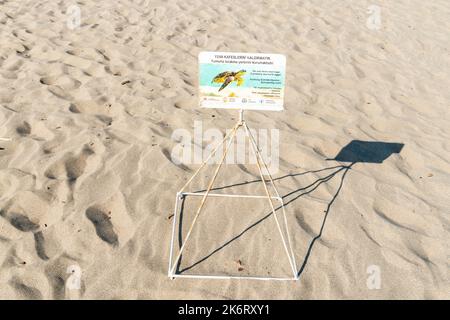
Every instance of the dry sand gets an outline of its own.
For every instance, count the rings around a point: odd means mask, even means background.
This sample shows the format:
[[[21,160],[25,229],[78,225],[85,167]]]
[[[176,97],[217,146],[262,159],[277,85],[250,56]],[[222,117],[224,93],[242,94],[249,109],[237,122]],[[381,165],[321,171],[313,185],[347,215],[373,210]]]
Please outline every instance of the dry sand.
[[[66,11],[70,1],[4,1],[0,2],[0,136],[13,139],[8,142],[0,141],[0,299],[40,299],[257,298],[278,299],[342,298],[435,299],[449,298],[450,168],[450,6],[448,0],[346,1],[148,1],[76,1],[81,9],[81,27],[68,29]],[[276,174],[278,187],[288,203],[286,209],[298,268],[304,265],[298,282],[263,282],[247,280],[168,280],[167,272],[169,242],[175,194],[198,166],[174,164],[169,157],[176,142],[170,137],[175,129],[183,128],[192,131],[195,120],[203,120],[204,128],[231,128],[237,118],[234,111],[198,109],[197,97],[197,54],[202,51],[267,52],[287,55],[287,83],[284,112],[248,112],[247,119],[250,127],[280,129],[280,171]],[[187,272],[269,275],[286,271],[283,253],[274,229],[273,219],[269,217]],[[219,201],[209,202],[182,263],[185,268],[218,248],[270,212],[269,205],[260,201]],[[379,163],[356,163],[348,170],[341,166],[349,163],[326,160],[333,157],[352,140],[404,143],[403,149]],[[255,171],[228,165],[217,184],[224,185],[256,179]],[[369,5],[381,7],[381,30],[374,30],[367,26]],[[379,269],[381,288],[371,291],[367,285],[370,268]],[[80,290],[72,289],[73,271],[81,276]],[[241,188],[253,193],[252,183]],[[197,186],[207,183],[203,176]]]

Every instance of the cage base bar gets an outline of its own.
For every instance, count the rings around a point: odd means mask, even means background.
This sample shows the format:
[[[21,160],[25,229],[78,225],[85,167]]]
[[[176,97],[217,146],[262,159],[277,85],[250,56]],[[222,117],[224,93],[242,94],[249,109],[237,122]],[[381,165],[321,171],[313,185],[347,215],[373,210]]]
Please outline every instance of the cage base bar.
[[[168,276],[173,279],[176,278],[182,278],[203,279],[219,279],[226,280],[230,279],[235,280],[251,280],[268,281],[272,280],[281,281],[295,281],[299,279],[295,277],[272,277],[244,276],[237,276],[215,275],[196,275],[172,274]]]
[[[232,194],[219,194],[209,193],[208,196],[215,197],[227,197],[242,198],[246,198],[267,199],[267,196],[263,195],[252,195]],[[180,195],[185,196],[183,195],[196,196],[201,196],[205,195],[205,193],[195,192],[181,192]],[[277,200],[282,201],[281,197],[275,196],[271,196],[270,198]]]

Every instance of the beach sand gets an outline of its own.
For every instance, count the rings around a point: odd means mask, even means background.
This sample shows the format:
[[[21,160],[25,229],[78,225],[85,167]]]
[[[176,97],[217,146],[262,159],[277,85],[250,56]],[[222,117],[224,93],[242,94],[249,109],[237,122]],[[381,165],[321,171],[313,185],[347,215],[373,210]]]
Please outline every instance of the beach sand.
[[[0,141],[0,298],[5,299],[365,299],[449,299],[450,169],[450,5],[447,0],[353,1],[139,1],[76,1],[81,11],[81,24],[68,18],[76,11],[68,1],[4,1],[0,1],[0,136],[12,141]],[[235,110],[199,109],[197,93],[198,53],[204,51],[282,53],[288,58],[284,112],[246,112],[247,124],[255,129],[279,129],[279,171],[273,176],[284,199],[299,281],[168,279],[167,272],[175,195],[199,165],[174,163],[170,155],[177,142],[171,136],[178,128],[193,133],[194,121],[202,121],[203,128],[231,129],[238,117]],[[180,264],[189,274],[278,275],[290,273],[268,201],[215,199],[208,201]],[[332,160],[352,141],[379,142],[374,157],[381,151],[382,160],[339,158]],[[259,179],[254,167],[225,165],[216,185],[225,186]],[[204,189],[215,167],[209,165],[192,190]],[[184,209],[183,231],[194,214],[196,197]],[[240,186],[242,192],[256,193],[262,185],[255,182]],[[397,152],[384,152],[388,142],[398,144]],[[377,8],[381,19],[370,20]]]

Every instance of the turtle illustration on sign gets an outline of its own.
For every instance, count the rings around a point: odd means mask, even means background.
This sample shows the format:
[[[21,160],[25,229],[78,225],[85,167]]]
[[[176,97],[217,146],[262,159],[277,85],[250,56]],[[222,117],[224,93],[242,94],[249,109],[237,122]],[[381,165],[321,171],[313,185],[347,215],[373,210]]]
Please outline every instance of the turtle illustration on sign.
[[[244,70],[240,70],[236,72],[228,71],[227,71],[220,73],[214,77],[211,83],[222,83],[222,85],[219,89],[218,91],[221,91],[231,83],[235,80],[237,82],[237,86],[241,86],[245,80],[241,77],[247,72]]]

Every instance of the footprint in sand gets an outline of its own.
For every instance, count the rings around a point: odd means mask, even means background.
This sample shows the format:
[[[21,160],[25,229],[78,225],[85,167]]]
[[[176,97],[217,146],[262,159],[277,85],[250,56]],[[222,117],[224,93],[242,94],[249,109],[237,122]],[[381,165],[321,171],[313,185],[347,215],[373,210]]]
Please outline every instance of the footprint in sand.
[[[52,76],[44,77],[40,78],[40,83],[45,85],[52,86],[57,86],[63,89],[64,90],[73,90],[78,88],[82,85],[80,81],[64,75],[60,76]]]
[[[73,97],[62,88],[59,86],[52,85],[48,87],[48,91],[51,93],[55,96],[61,99],[70,101],[73,100]]]
[[[78,178],[84,174],[87,164],[87,158],[94,153],[90,148],[85,147],[78,156],[73,156],[75,155],[69,153],[64,157],[52,165],[46,170],[44,174],[47,178],[52,179],[68,179],[70,183],[74,183]]]
[[[1,77],[7,80],[16,80],[18,78],[17,73],[18,72],[6,71],[1,71],[0,74]]]
[[[119,247],[125,245],[132,237],[135,231],[135,226],[127,207],[125,198],[122,193],[119,192],[114,194],[108,199],[101,203],[97,203],[87,208],[85,213],[87,218],[92,222],[99,238],[114,247]]]
[[[44,77],[40,78],[40,83],[47,86],[48,91],[57,97],[66,100],[71,100],[74,98],[68,93],[73,90],[78,89],[82,84],[79,80],[69,77],[65,75],[59,76],[52,76]]]
[[[74,104],[72,102],[69,107],[69,111],[73,113],[81,113],[80,109]]]
[[[59,220],[58,213],[59,211],[57,207],[51,205],[51,200],[46,193],[35,191],[19,191],[1,208],[0,215],[8,221],[15,228],[20,231],[33,233],[35,244],[36,254],[43,260],[48,260],[49,258],[46,252],[44,235],[42,231],[43,226],[47,227],[49,225],[54,223]]]
[[[112,75],[115,76],[121,76],[124,72],[125,69],[122,67],[120,67],[111,65],[109,66],[105,66],[104,69],[107,73]]]
[[[104,241],[116,247],[119,243],[118,237],[114,230],[113,225],[108,214],[104,212],[100,209],[94,206],[91,206],[86,211],[86,215],[89,220],[93,223],[96,230],[97,235]]]
[[[10,222],[10,224],[20,231],[26,232],[38,230],[42,221],[48,213],[49,209],[49,199],[47,199],[45,194],[31,191],[19,191],[1,208],[0,215]]]
[[[83,156],[79,157],[70,157],[65,163],[65,168],[69,181],[73,182],[81,176],[84,172],[86,165],[85,155],[83,153]]]
[[[22,282],[22,280],[18,278],[13,278],[13,279],[9,281],[9,285],[15,289],[19,294],[22,299],[33,300],[39,300],[43,299],[42,293],[36,288],[30,286]]]
[[[37,230],[39,227],[39,225],[33,222],[27,217],[26,216],[21,214],[13,213],[9,218],[9,220],[11,224],[12,225],[19,230],[24,232],[33,231]]]
[[[92,115],[109,117],[111,106],[111,102],[109,102],[107,98],[102,98],[102,97],[95,100],[75,101],[69,105],[69,111],[73,113],[77,113],[92,114]],[[99,120],[104,121],[99,118]]]
[[[9,63],[4,64],[2,68],[3,70],[14,71],[12,72],[19,70],[24,63],[22,60],[12,59],[14,60],[10,60]]]
[[[49,260],[49,258],[46,253],[45,246],[45,241],[43,233],[40,231],[35,233],[34,232],[35,247],[37,255],[43,260]]]
[[[16,128],[16,132],[20,135],[22,136],[26,136],[30,134],[31,132],[31,127],[29,123],[25,121],[23,123]]]

